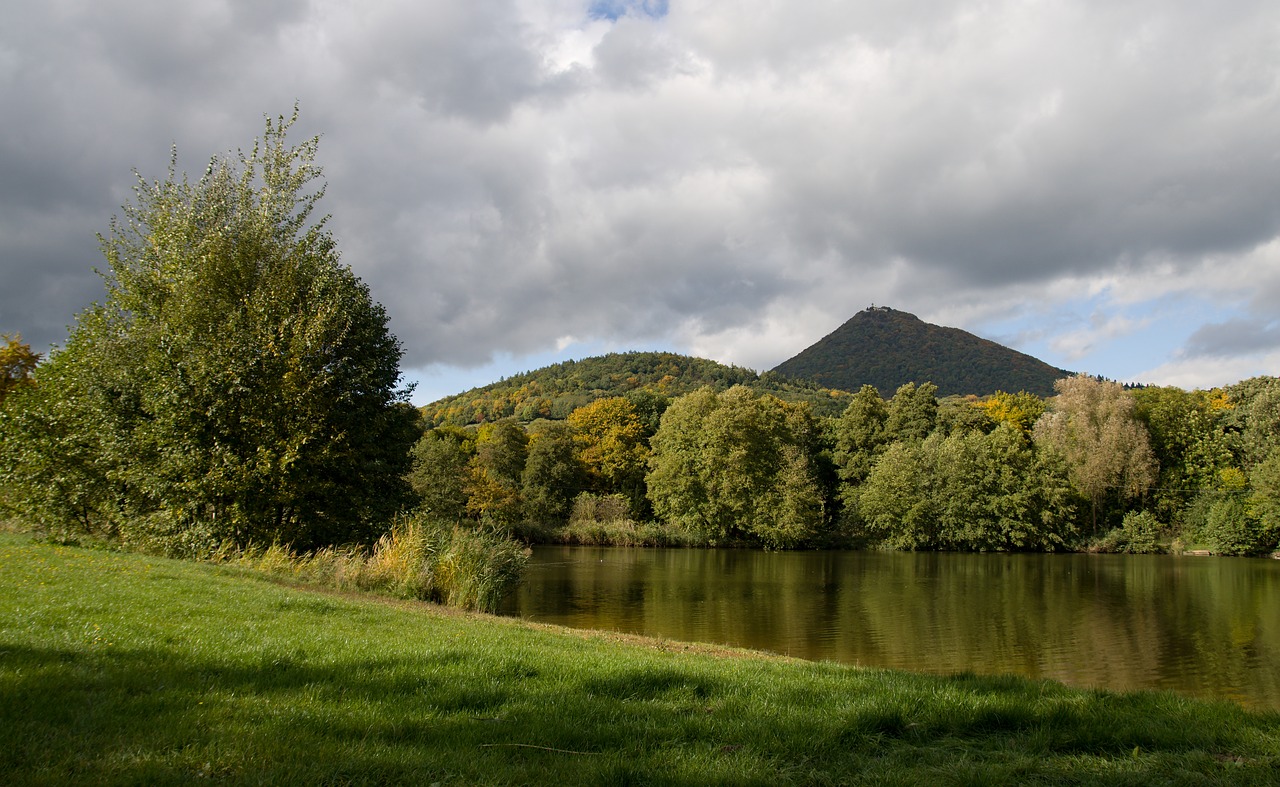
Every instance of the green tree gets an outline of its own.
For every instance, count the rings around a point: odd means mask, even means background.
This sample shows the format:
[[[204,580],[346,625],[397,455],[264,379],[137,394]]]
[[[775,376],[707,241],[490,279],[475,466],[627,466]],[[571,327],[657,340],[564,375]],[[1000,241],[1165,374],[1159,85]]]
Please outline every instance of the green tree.
[[[872,385],[863,385],[834,425],[834,447],[833,456],[839,479],[855,486],[865,480],[889,440],[887,429],[888,411],[886,404]]]
[[[1152,386],[1130,392],[1135,402],[1135,416],[1146,426],[1153,455],[1159,466],[1158,488],[1154,496],[1154,510],[1167,521],[1172,521],[1201,490],[1214,488],[1222,470],[1234,465],[1223,417],[1228,410],[1225,402],[1216,392],[1186,391],[1179,388]]]
[[[1073,508],[1065,468],[1048,457],[1038,456],[1029,441],[1013,426],[1003,425],[991,432],[959,431],[946,435],[935,433],[922,442],[899,442],[891,445],[859,491],[859,506],[866,534],[892,548],[916,550],[941,549],[976,551],[1053,550],[1062,548],[1073,533]]]
[[[53,357],[47,377],[37,370],[36,383],[51,389],[4,443],[19,444],[8,472],[28,488],[21,504],[28,516],[62,526],[95,521],[128,539],[172,551],[200,550],[217,541],[282,540],[298,549],[374,538],[410,497],[405,477],[417,419],[399,383],[400,344],[387,330],[387,315],[338,255],[335,240],[314,211],[323,194],[314,138],[295,147],[286,140],[291,120],[267,121],[264,135],[248,153],[213,159],[198,183],[176,173],[176,154],[164,181],[137,180],[134,199],[101,242],[107,262],[105,302],[81,314],[64,350]],[[62,479],[48,462],[30,461],[41,450],[76,458],[79,474]],[[68,489],[54,500],[40,489],[60,482]],[[54,438],[38,433],[45,425],[57,425]]]
[[[858,510],[865,532],[875,540],[892,549],[913,550],[936,549],[940,543],[938,529],[940,496],[937,489],[937,479],[922,443],[908,442],[895,442],[888,447],[858,492]]]
[[[1255,464],[1250,474],[1250,482],[1253,492],[1250,502],[1251,513],[1257,523],[1256,552],[1267,552],[1280,548],[1280,449],[1267,458]]]
[[[1232,432],[1233,448],[1238,458],[1238,463],[1246,472],[1267,459],[1280,449],[1280,377],[1256,377],[1241,382],[1227,389],[1231,407],[1228,427]]]
[[[438,520],[449,522],[461,519],[466,515],[468,465],[475,451],[474,438],[461,428],[449,426],[440,426],[426,432],[415,444],[412,450],[412,465],[408,478],[410,485],[419,498],[421,508]]]
[[[492,528],[502,532],[511,532],[523,519],[523,502],[521,494],[525,466],[528,454],[528,437],[521,427],[511,421],[501,421],[494,424],[487,424],[479,430],[475,454],[469,464],[467,486],[467,511]]]
[[[897,441],[923,441],[935,428],[938,416],[937,385],[927,382],[919,386],[914,383],[907,383],[899,387],[887,405],[887,416],[885,429],[890,439]]]
[[[1049,400],[1047,412],[1037,422],[1033,432],[1038,449],[1059,454],[1066,463],[1072,484],[1091,505],[1093,533],[1097,531],[1100,517],[1109,513],[1108,499],[1115,500],[1119,504],[1145,494],[1156,481],[1157,467],[1145,428],[1136,418],[1133,398],[1118,383],[1101,381],[1083,374],[1055,382],[1058,395]]]
[[[537,430],[531,428],[526,462],[522,474],[522,494],[525,518],[536,525],[562,525],[567,522],[573,500],[586,485],[585,469],[580,461],[573,428],[563,422],[543,422]]]
[[[748,388],[736,386],[720,394],[708,387],[675,400],[664,414],[658,431],[652,439],[653,452],[648,479],[648,493],[659,518],[705,536],[713,541],[747,539],[780,548],[797,546],[811,539],[823,523],[823,496],[810,446],[816,428],[805,411],[796,411],[770,395],[756,397]]]

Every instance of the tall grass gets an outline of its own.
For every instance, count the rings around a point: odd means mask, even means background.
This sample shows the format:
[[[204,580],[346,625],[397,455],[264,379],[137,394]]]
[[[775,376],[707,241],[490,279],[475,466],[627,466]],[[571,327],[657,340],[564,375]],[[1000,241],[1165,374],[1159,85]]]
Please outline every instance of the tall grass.
[[[397,597],[432,601],[463,609],[493,611],[504,596],[518,583],[529,553],[519,544],[496,534],[433,521],[420,514],[401,517],[370,551],[359,547],[332,547],[305,554],[295,553],[278,543],[241,549],[225,544],[212,555],[213,562],[241,567],[277,577],[341,590],[370,592]]]

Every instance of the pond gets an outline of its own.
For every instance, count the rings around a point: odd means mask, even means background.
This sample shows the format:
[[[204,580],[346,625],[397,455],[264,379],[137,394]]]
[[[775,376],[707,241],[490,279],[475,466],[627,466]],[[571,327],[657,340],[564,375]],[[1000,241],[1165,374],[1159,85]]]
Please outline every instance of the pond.
[[[521,586],[507,601],[502,612],[541,622],[751,648],[808,659],[943,674],[966,672],[1050,678],[1075,686],[1115,689],[1167,689],[1198,697],[1230,699],[1251,708],[1280,710],[1280,560],[1162,556],[826,552],[536,547]]]

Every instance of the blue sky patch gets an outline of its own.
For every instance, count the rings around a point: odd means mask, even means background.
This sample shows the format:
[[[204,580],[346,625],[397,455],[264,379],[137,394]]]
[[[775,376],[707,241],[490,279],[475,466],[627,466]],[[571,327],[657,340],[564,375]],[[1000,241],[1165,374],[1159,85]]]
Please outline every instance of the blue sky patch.
[[[651,18],[660,18],[668,14],[668,0],[593,0],[588,10],[589,18],[616,20],[624,16],[645,16]]]

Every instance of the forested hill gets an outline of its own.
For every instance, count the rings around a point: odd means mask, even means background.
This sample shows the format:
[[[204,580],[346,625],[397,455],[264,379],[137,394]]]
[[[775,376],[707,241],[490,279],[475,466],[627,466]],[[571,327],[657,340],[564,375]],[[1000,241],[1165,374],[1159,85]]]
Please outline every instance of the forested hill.
[[[740,383],[760,393],[769,393],[785,401],[809,401],[818,415],[839,415],[852,399],[848,392],[827,390],[807,381],[790,381],[768,371],[761,376],[751,370],[704,359],[663,352],[632,352],[611,354],[557,364],[508,378],[493,384],[439,400],[421,408],[427,423],[464,425],[514,417],[524,422],[539,418],[564,419],[575,409],[604,397],[658,395],[672,398],[709,386],[721,391]]]
[[[810,379],[823,386],[857,392],[864,383],[874,385],[886,398],[906,382],[931,382],[938,387],[938,395],[987,395],[1000,390],[1008,392],[1026,391],[1043,397],[1053,395],[1053,381],[1070,375],[1035,358],[956,328],[931,325],[911,314],[884,307],[871,307],[861,312],[821,340],[773,370],[792,379]]]

